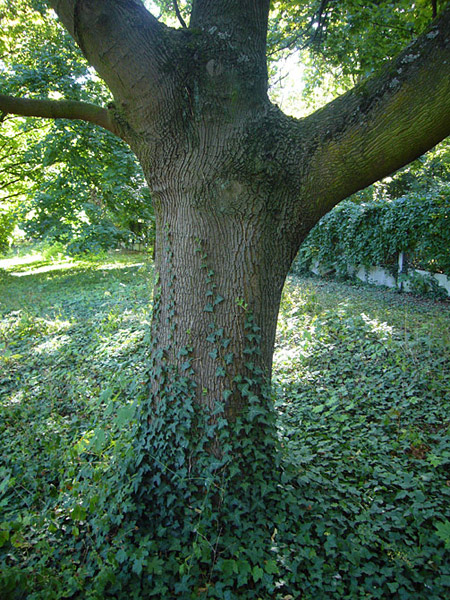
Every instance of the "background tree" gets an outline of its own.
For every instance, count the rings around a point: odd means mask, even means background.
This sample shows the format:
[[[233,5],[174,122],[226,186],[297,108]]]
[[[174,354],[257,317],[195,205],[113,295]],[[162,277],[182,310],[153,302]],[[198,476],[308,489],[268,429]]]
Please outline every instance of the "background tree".
[[[287,515],[279,510],[277,455],[269,387],[276,325],[282,287],[292,261],[303,239],[318,220],[341,200],[422,155],[450,133],[450,83],[448,75],[450,12],[446,10],[427,32],[378,73],[323,108],[301,121],[284,115],[267,97],[266,39],[270,2],[198,0],[193,2],[188,27],[169,28],[152,16],[138,0],[53,0],[49,2],[90,63],[107,84],[115,100],[104,108],[84,102],[0,96],[0,111],[31,116],[77,119],[94,122],[127,141],[141,163],[154,203],[156,222],[156,289],[148,371],[149,386],[130,445],[110,460],[123,475],[133,473],[125,486],[116,476],[114,509],[106,513],[98,495],[91,496],[95,515],[86,531],[99,533],[98,546],[105,551],[105,539],[120,532],[121,540],[133,539],[137,550],[122,576],[122,591],[134,585],[136,593],[196,596],[211,587],[210,566],[220,558],[222,574],[233,577],[233,591],[222,594],[220,575],[211,594],[232,595],[255,597],[274,592],[277,565],[270,547]],[[133,573],[140,575],[144,561],[148,572],[161,574],[165,589],[146,577],[133,582]],[[90,482],[102,480],[87,469],[78,476]],[[78,508],[75,513],[83,521],[88,508]]]
[[[61,242],[69,252],[93,251],[144,240],[152,246],[153,214],[142,171],[130,149],[118,138],[89,124],[61,120],[41,123],[31,120],[6,118],[1,132],[2,156],[2,183],[0,197],[4,214],[8,214],[9,234],[15,223],[19,224],[29,238]],[[5,3],[1,13],[2,30],[0,34],[2,89],[12,94],[21,94],[26,90],[29,96],[63,97],[78,100],[87,99],[103,102],[110,100],[110,94],[100,79],[96,77],[68,34],[61,27],[56,19],[44,19],[45,9],[42,4],[34,3],[39,10],[34,10],[27,2]]]
[[[277,57],[281,54],[299,52],[302,56],[304,71],[304,97],[310,105],[317,107],[314,98],[318,90],[323,98],[323,87],[332,95],[336,96],[352,87],[362,79],[369,76],[391,59],[404,47],[424,31],[435,15],[435,3],[425,0],[413,3],[401,0],[396,2],[376,1],[364,2],[357,0],[338,2],[334,0],[323,0],[302,3],[290,2],[275,2],[268,32],[268,51],[270,57]],[[447,3],[441,1],[440,10]]]

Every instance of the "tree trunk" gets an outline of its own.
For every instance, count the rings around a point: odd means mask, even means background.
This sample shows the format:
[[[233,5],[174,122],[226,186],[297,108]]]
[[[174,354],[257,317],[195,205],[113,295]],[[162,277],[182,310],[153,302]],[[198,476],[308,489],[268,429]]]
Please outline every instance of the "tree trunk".
[[[244,380],[251,381],[250,390],[258,396],[270,383],[273,349],[280,298],[291,257],[285,242],[274,234],[276,225],[263,209],[264,199],[253,194],[235,179],[206,187],[198,179],[188,186],[176,181],[173,186],[159,194],[156,202],[157,226],[156,267],[158,274],[153,331],[158,357],[192,379],[196,387],[196,401],[214,412],[217,402],[224,402],[226,417],[234,421],[246,403],[237,385]],[[162,381],[155,376],[153,388],[157,398]]]

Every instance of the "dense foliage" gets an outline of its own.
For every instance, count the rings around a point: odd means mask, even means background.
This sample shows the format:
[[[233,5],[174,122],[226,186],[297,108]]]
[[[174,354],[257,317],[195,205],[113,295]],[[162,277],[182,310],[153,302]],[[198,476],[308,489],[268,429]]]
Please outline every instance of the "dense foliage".
[[[293,0],[273,1],[268,37],[269,57],[276,58],[294,52],[301,58],[303,66],[303,96],[309,105],[316,106],[352,87],[363,78],[369,76],[394,56],[426,28],[434,16],[449,3],[445,0],[433,4],[432,0],[419,0],[415,2],[400,0],[393,2],[386,0],[367,1],[357,0],[312,0],[300,3]],[[274,64],[275,71],[279,68]]]
[[[70,253],[99,250],[137,242],[153,245],[153,213],[148,192],[141,169],[129,148],[114,136],[89,124],[58,120],[54,122],[38,122],[34,120],[9,117],[4,118],[0,133],[0,154],[1,166],[0,205],[4,213],[24,230],[28,239],[62,242]],[[89,67],[73,40],[41,2],[21,1],[1,6],[0,57],[1,93],[42,97],[65,98],[106,104],[111,98],[103,83]],[[3,236],[3,246],[8,240]]]
[[[282,462],[268,464],[267,481],[254,480],[252,471],[243,478],[238,459],[228,471],[216,461],[203,470],[211,479],[196,479],[197,462],[212,459],[201,447],[187,457],[183,452],[184,431],[195,425],[211,435],[221,422],[209,423],[171,394],[184,389],[183,400],[190,395],[187,386],[173,377],[162,407],[174,413],[173,428],[161,430],[157,416],[136,420],[141,400],[146,394],[151,266],[139,257],[99,262],[56,263],[36,257],[35,262],[18,261],[3,271],[1,300],[1,381],[0,428],[3,445],[0,492],[0,592],[3,598],[20,599],[164,597],[229,599],[262,598],[396,598],[440,600],[449,593],[450,527],[449,446],[449,313],[443,306],[365,289],[293,280],[287,285],[281,307],[275,365],[277,422]],[[153,465],[142,463],[138,432],[144,421],[154,428]],[[160,503],[172,485],[185,499],[176,530],[167,505]],[[261,449],[249,440],[242,447],[261,463]],[[249,317],[249,351],[259,335]],[[239,423],[244,443],[246,422]],[[222,332],[210,332],[223,341]]]
[[[339,275],[347,275],[347,267],[362,265],[368,267],[376,265],[389,266],[396,274],[398,266],[398,256],[400,252],[406,252],[410,265],[434,272],[442,272],[450,275],[450,255],[448,248],[450,237],[450,185],[446,183],[435,187],[428,193],[420,191],[401,198],[365,202],[358,204],[350,200],[343,202],[325,216],[311,232],[300,249],[296,265],[300,270],[309,269],[318,262],[323,272],[335,269]]]

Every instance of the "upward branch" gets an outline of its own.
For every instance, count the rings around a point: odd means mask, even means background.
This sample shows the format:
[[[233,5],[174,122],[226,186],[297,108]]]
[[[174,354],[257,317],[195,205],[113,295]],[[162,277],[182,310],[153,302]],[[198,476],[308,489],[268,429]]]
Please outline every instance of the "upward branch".
[[[227,36],[241,47],[251,53],[261,54],[265,56],[267,28],[270,0],[193,0],[190,27],[200,28],[204,30],[215,31],[223,36]]]
[[[182,27],[186,29],[187,27],[186,23],[183,18],[180,11],[177,0],[174,0],[174,7],[176,15]]]
[[[23,116],[28,116],[54,119],[59,118],[88,121],[102,127],[119,136],[119,131],[109,110],[93,104],[76,101],[66,100],[31,99],[14,97],[0,94],[0,112],[4,114],[13,114]]]
[[[319,204],[315,210],[317,220],[340,201],[355,192],[388,175],[422,155],[450,134],[450,9],[447,9],[431,28],[378,75],[368,80],[304,120],[299,128],[304,133],[306,128],[309,134],[316,140],[305,190],[319,199]]]
[[[148,12],[140,0],[50,0],[51,5],[90,63],[104,80],[113,94],[117,104],[124,110],[124,115],[132,126],[138,127],[138,117],[133,115],[133,110],[138,110],[136,105],[154,107],[161,102],[164,95],[171,92],[166,87],[161,85],[161,73],[170,65],[173,40],[169,29]],[[135,108],[129,108],[133,103]]]

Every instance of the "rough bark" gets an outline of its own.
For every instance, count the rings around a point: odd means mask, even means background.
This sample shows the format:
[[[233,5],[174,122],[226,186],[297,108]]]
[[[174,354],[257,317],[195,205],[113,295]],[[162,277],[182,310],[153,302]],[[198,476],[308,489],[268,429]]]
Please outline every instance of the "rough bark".
[[[239,391],[239,381],[246,378],[254,395],[262,392],[261,387],[270,380],[270,375],[277,317],[282,288],[290,263],[290,249],[280,234],[276,220],[264,213],[268,198],[263,194],[258,195],[236,180],[228,180],[183,191],[174,186],[158,194],[156,204],[158,223],[156,265],[159,276],[158,286],[159,302],[153,325],[153,337],[163,360],[190,374],[197,384],[197,399],[213,410],[217,401],[225,401],[227,415],[233,419],[241,410],[245,401]],[[154,389],[158,391],[160,382],[155,378]]]

